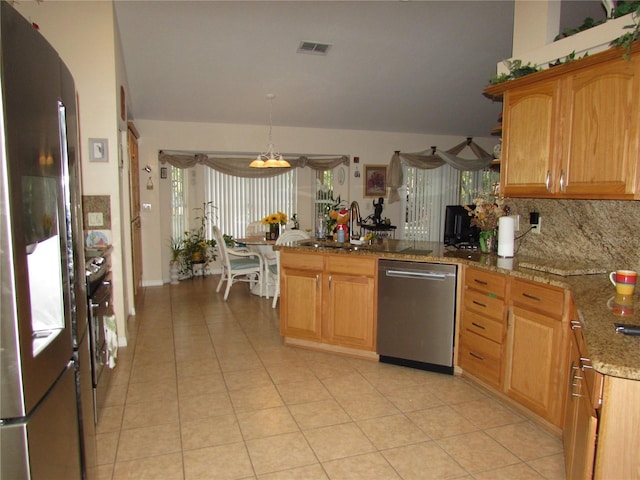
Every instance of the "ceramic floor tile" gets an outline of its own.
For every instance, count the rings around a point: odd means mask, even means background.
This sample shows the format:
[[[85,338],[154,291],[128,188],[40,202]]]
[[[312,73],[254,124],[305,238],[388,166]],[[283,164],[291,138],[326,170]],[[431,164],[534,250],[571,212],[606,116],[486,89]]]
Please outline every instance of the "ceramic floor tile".
[[[320,461],[323,462],[372,452],[377,449],[354,423],[348,423],[344,424],[336,425],[309,430],[304,432],[306,438]]]
[[[486,430],[486,433],[524,461],[534,460],[541,457],[547,457],[554,454],[561,453],[563,449],[562,441],[555,437],[542,431],[530,422],[521,422],[519,423],[490,429]]]
[[[257,475],[311,465],[317,463],[317,459],[304,437],[300,432],[286,434],[251,440],[246,442],[250,457]]]
[[[559,480],[564,480],[566,475],[565,464],[565,458],[564,453],[548,456],[526,462],[546,479]]]
[[[290,365],[284,364],[278,364],[267,367],[269,373],[274,383],[277,385],[289,383],[296,383],[306,381],[311,381],[317,379],[317,378],[313,371],[304,364],[294,364]]]
[[[107,406],[102,408],[96,427],[96,433],[118,432],[121,428],[124,409],[124,405],[116,405],[114,406]]]
[[[360,395],[342,396],[336,397],[339,403],[349,415],[352,419],[356,420],[379,417],[397,414],[399,411],[393,404],[378,392],[374,392]]]
[[[284,401],[288,405],[292,405],[304,403],[308,403],[321,400],[332,399],[331,395],[321,382],[317,379],[307,381],[279,384],[277,387]]]
[[[222,374],[219,372],[215,372],[203,375],[184,377],[180,377],[177,382],[178,386],[178,393],[180,398],[219,393],[227,390]]]
[[[357,424],[369,439],[380,450],[382,450],[426,441],[431,439],[411,421],[405,415],[399,414],[397,415],[387,416],[358,421]]]
[[[219,445],[239,442],[243,440],[238,421],[234,414],[223,415],[205,418],[193,421],[182,421],[180,426],[181,430],[182,446],[183,450],[190,450]]]
[[[120,434],[119,430],[116,432],[112,432],[96,434],[96,441],[97,463],[99,465],[111,465],[115,462]]]
[[[96,480],[112,480],[114,465],[112,464],[107,464],[105,465],[98,465],[93,471],[95,472],[95,476]]]
[[[244,412],[280,406],[283,405],[282,399],[274,385],[262,387],[250,388],[229,392],[231,400],[236,412]]]
[[[166,480],[183,480],[183,469],[182,454],[179,452],[170,454],[138,459],[130,461],[118,462],[114,468],[112,480],[155,480],[159,479]]]
[[[162,362],[142,364],[136,364],[131,373],[130,383],[142,383],[156,381],[176,381],[176,364],[172,360],[167,362]]]
[[[497,442],[483,432],[473,432],[438,440],[438,444],[453,458],[468,471],[472,473],[499,468],[521,462],[518,458]]]
[[[185,480],[231,480],[247,478],[253,478],[254,472],[244,442],[236,443],[186,451],[183,452],[185,476]]]
[[[430,441],[383,451],[382,454],[398,473],[403,480],[443,480],[464,477],[467,473],[464,468],[450,456],[438,445],[434,442]]]
[[[141,383],[130,384],[129,387],[126,398],[126,403],[139,403],[169,400],[177,400],[177,386],[175,380],[166,380],[157,382],[153,381]]]
[[[483,472],[475,473],[473,477],[477,480],[541,480],[544,478],[528,465],[524,463],[520,463],[497,469],[494,469]]]
[[[179,406],[180,420],[183,422],[188,421],[192,421],[209,417],[230,414],[234,412],[229,396],[227,392],[219,392],[214,394],[197,395],[189,397],[179,398],[178,402]]]
[[[470,432],[477,431],[478,427],[476,426],[450,406],[440,406],[411,412],[407,412],[407,416],[423,431],[433,439],[439,439]]]
[[[350,422],[352,420],[340,405],[334,399],[330,399],[307,403],[292,405],[288,407],[301,429],[305,430],[332,425]]]
[[[444,403],[451,404],[473,401],[486,398],[486,394],[483,393],[478,389],[462,378],[445,375],[438,379],[434,379],[434,383],[429,384],[434,386],[433,391],[437,398]]]
[[[368,454],[331,461],[322,463],[332,480],[346,479],[353,480],[389,480],[396,479],[401,480],[401,478],[389,463],[381,454],[376,452]]]
[[[245,370],[241,371],[225,372],[223,376],[226,383],[227,388],[229,391],[238,390],[249,388],[257,388],[266,386],[270,386],[273,384],[270,376],[266,369],[262,368],[256,368],[258,369]]]
[[[202,356],[195,356],[182,360],[176,362],[177,376],[179,378],[194,376],[207,375],[220,372],[220,367],[214,352],[210,352]]]
[[[510,409],[503,406],[497,401],[487,397],[482,399],[469,402],[460,403],[452,405],[451,408],[467,419],[479,428],[484,429],[517,423],[524,421],[524,417]]]
[[[421,384],[417,384],[400,388],[392,392],[387,393],[386,396],[399,410],[406,412],[435,407],[443,404],[443,402],[437,398],[432,388],[427,385]]]
[[[318,464],[284,470],[276,472],[258,475],[258,480],[329,480],[329,477],[327,476],[323,467]]]
[[[129,403],[125,406],[124,417],[122,423],[122,429],[126,429],[170,423],[176,423],[179,421],[178,408],[178,400],[158,400],[158,401],[134,403]]]
[[[247,440],[300,431],[298,425],[286,407],[279,407],[257,410],[249,412],[240,412],[237,416],[244,439]]]
[[[179,425],[175,423],[162,425],[123,430],[120,435],[116,460],[119,462],[181,451],[181,442]]]
[[[126,401],[129,384],[122,384],[118,385],[109,385],[107,392],[105,396],[104,405],[105,407],[112,406],[124,405]]]

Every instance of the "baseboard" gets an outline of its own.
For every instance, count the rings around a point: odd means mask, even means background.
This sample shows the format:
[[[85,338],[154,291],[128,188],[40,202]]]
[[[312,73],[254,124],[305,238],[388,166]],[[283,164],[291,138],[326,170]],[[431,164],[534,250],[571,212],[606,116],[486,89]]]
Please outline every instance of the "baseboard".
[[[379,361],[379,357],[375,352],[340,346],[322,343],[289,337],[284,337],[283,339],[285,345],[293,346],[330,353],[339,354],[347,356],[375,361]]]

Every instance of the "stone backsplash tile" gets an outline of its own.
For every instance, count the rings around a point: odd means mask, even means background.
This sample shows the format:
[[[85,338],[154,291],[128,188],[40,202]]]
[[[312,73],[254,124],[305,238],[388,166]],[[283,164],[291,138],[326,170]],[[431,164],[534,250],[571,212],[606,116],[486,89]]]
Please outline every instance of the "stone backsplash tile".
[[[640,271],[640,201],[573,200],[533,199],[510,199],[505,199],[505,203],[511,207],[512,213],[521,215],[520,230],[516,235],[520,235],[529,228],[529,211],[539,211],[542,220],[540,234],[528,233],[521,239],[516,241],[517,254],[549,259],[550,258],[580,262],[591,261],[607,266],[612,270],[626,268]]]

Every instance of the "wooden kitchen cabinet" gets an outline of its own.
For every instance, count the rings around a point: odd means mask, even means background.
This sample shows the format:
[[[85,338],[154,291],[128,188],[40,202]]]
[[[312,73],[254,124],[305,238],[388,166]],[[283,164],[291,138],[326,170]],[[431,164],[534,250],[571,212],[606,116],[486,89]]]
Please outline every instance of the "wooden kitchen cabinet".
[[[569,346],[569,359],[565,416],[563,430],[563,438],[565,455],[566,479],[585,480],[592,479],[596,446],[596,437],[598,421],[596,409],[600,402],[602,375],[594,371],[591,366],[582,335],[580,322],[572,319]],[[587,381],[587,374],[592,378],[592,386]],[[596,403],[592,402],[595,394],[597,398]]]
[[[302,254],[283,251],[281,255],[281,284],[280,329],[283,337],[305,340],[343,347],[369,351],[375,351],[376,316],[376,259],[372,257],[349,257],[345,255],[326,255],[319,253]]]
[[[565,373],[567,347],[566,342],[566,320],[563,314],[566,310],[565,303],[565,290],[558,288],[520,279],[513,279],[511,285],[510,308],[506,361],[505,392],[508,396],[559,428],[563,426]]]
[[[640,59],[635,52],[629,60],[623,60],[621,49],[612,49],[590,57],[487,88],[484,93],[494,98],[503,97],[503,140],[501,164],[501,193],[508,197],[611,199],[640,199],[638,186],[640,94]]]
[[[283,336],[315,341],[322,341],[322,317],[323,277],[324,261],[322,255],[317,255],[281,252],[280,331]]]
[[[505,303],[507,279],[504,275],[467,267],[464,274],[463,301],[458,358],[458,363],[461,368],[479,379],[496,388],[501,389],[503,381],[503,347],[506,331],[506,307]]]

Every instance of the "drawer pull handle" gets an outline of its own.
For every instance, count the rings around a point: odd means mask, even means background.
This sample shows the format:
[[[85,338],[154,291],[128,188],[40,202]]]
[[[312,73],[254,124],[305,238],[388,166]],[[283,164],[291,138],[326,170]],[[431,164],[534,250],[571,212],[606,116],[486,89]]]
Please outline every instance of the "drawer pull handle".
[[[582,398],[583,396],[583,395],[572,392],[571,394],[573,397]]]
[[[472,303],[474,304],[482,307],[485,308],[487,307],[487,305],[479,302],[475,300],[473,300]]]
[[[477,359],[484,361],[484,357],[480,356],[481,355],[476,354],[473,352],[469,352],[469,355]]]
[[[571,320],[570,323],[571,329],[573,330],[582,328],[582,325],[580,321],[576,320]]]
[[[472,325],[480,329],[485,330],[485,327],[484,326],[479,324],[475,322],[472,322]]]
[[[540,302],[541,300],[540,298],[530,294],[526,293],[522,293],[522,297],[523,296],[526,298]]]
[[[590,358],[584,357],[580,357],[581,367],[583,369],[593,369],[593,367],[594,366],[590,365],[591,361]],[[588,365],[584,363],[589,363],[589,365]]]
[[[479,284],[482,285],[488,285],[488,282],[477,279],[474,279],[474,282]]]

